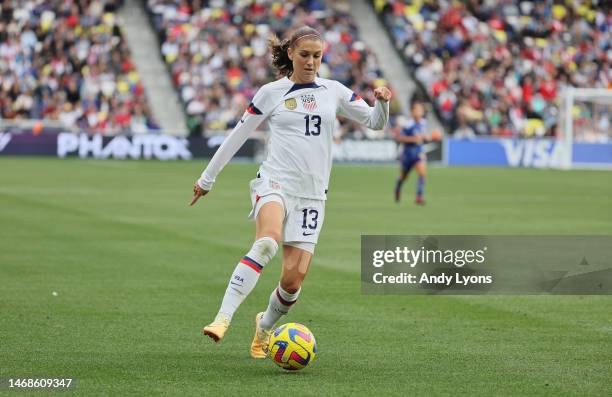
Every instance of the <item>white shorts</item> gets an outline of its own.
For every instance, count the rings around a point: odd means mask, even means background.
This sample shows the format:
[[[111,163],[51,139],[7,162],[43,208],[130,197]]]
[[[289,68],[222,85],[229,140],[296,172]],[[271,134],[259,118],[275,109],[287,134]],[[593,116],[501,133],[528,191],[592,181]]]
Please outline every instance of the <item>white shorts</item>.
[[[278,202],[283,206],[285,214],[283,228],[283,243],[289,245],[314,253],[314,246],[316,245],[323,224],[325,212],[325,201],[302,198],[287,194],[283,192],[281,184],[264,177],[260,177],[250,181],[250,192],[252,205],[252,209],[248,219],[255,220],[261,207],[268,202]]]

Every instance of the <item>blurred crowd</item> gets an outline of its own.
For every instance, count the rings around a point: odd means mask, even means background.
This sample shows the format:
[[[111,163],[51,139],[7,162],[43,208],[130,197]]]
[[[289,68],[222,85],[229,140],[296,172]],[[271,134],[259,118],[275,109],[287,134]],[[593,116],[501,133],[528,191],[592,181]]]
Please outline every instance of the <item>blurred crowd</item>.
[[[560,102],[559,93],[567,86],[612,89],[612,4],[605,1],[563,1],[469,0],[464,2],[444,0],[438,1],[416,0],[374,0],[374,7],[382,16],[398,48],[414,70],[416,78],[425,88],[442,120],[458,135],[468,137],[478,134],[489,134],[501,136],[539,136],[556,134]],[[580,109],[577,113],[598,114],[599,119],[593,121],[597,128],[610,131],[610,111],[592,113]]]
[[[317,29],[324,35],[325,49],[319,76],[339,80],[373,104],[373,88],[388,84],[384,77],[377,59],[361,40],[356,24],[347,12],[348,2],[336,2],[328,4],[321,0],[279,2],[270,0],[250,1],[148,0],[148,6],[154,26],[160,37],[162,55],[169,68],[186,110],[189,128],[192,134],[200,134],[205,131],[230,129],[237,123],[253,95],[260,86],[275,79],[267,48],[267,40],[273,33],[281,37],[293,28],[303,25],[308,25]],[[340,133],[354,132],[356,136],[374,137],[376,133],[362,129],[346,120],[341,121]]]
[[[117,20],[116,10],[122,5],[123,0],[0,0],[0,118],[11,119],[40,119],[60,121],[65,127],[111,134],[127,131],[142,133],[158,128],[151,115],[139,77],[131,60],[129,51]]]

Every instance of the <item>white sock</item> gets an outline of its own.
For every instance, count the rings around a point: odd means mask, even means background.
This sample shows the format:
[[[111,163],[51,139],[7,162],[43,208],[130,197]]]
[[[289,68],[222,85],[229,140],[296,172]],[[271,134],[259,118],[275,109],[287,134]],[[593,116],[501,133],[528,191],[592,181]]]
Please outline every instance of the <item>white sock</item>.
[[[237,265],[229,281],[218,315],[222,315],[231,321],[233,315],[239,306],[254,288],[258,280],[261,271],[265,266],[274,256],[278,249],[278,245],[275,240],[269,237],[262,237],[255,242],[250,250]]]
[[[292,305],[297,301],[301,288],[293,294],[287,292],[279,285],[272,293],[270,297],[269,304],[259,324],[262,329],[269,330],[273,328],[274,326],[282,316],[287,314]]]

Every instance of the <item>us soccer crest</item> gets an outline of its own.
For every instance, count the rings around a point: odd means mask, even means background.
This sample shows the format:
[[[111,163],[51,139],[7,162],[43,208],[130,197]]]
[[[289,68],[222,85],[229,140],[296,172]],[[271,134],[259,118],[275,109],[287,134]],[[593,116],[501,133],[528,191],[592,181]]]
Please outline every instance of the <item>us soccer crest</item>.
[[[311,111],[317,108],[317,105],[315,96],[311,94],[306,94],[308,95],[302,95],[300,98],[305,109]]]
[[[288,98],[290,99],[286,99],[284,103],[285,103],[285,107],[290,110],[295,110],[297,106],[297,102],[295,98]]]

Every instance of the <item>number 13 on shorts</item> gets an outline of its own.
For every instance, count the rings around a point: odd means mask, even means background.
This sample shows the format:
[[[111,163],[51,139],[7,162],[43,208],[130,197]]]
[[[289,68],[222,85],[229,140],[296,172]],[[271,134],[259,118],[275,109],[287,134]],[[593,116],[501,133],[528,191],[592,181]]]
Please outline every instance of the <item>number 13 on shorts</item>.
[[[285,226],[291,229],[288,236],[291,240],[296,241],[316,243],[323,224],[324,212],[324,206],[312,203],[308,203],[312,205],[298,207],[294,212]]]
[[[310,232],[314,233],[317,230],[319,213],[317,209],[305,208],[302,209],[303,215],[302,228],[304,234]]]

